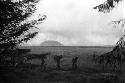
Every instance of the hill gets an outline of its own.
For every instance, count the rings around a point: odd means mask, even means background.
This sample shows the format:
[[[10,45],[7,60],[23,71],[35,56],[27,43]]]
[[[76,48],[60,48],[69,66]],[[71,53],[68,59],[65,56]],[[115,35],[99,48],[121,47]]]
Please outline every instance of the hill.
[[[49,41],[45,41],[40,44],[40,46],[62,46],[64,45],[57,41],[53,41],[47,40]]]

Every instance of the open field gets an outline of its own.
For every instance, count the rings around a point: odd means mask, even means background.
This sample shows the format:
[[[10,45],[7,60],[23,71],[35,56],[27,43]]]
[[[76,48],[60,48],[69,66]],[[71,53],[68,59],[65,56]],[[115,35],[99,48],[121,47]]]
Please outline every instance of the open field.
[[[33,46],[31,47],[21,47],[19,48],[26,49],[31,49],[31,53],[30,51],[29,54],[40,54],[50,52],[51,54],[47,56],[46,62],[47,66],[47,67],[51,68],[49,67],[54,67],[55,65],[53,58],[54,58],[54,55],[63,55],[63,58],[61,62],[62,68],[70,68],[72,59],[74,56],[78,56],[79,57],[78,61],[78,65],[80,69],[81,69],[86,66],[92,67],[93,66],[92,64],[93,62],[91,61],[92,57],[92,56],[94,53],[98,55],[100,55],[107,52],[111,51],[114,48],[112,47],[102,47],[96,46],[98,47],[86,46],[60,46],[62,47],[55,46],[51,47],[53,46]],[[39,60],[35,60],[31,62],[34,64],[40,64],[40,61]]]
[[[47,58],[45,62],[47,67],[48,68],[44,71],[40,71],[39,67],[32,71],[28,72],[13,72],[15,73],[10,72],[10,73],[5,76],[10,76],[12,77],[8,77],[8,81],[9,79],[13,79],[15,80],[10,83],[125,83],[125,75],[124,73],[120,74],[111,73],[105,72],[102,71],[102,68],[95,64],[92,60],[92,54],[95,53],[99,55],[103,54],[104,53],[108,52],[112,50],[112,47],[92,47],[76,46],[70,47],[72,46],[53,47],[41,47],[34,46],[30,47],[20,47],[20,49],[31,49],[31,51],[27,54],[40,54],[48,52],[51,52],[51,54],[47,56]],[[54,55],[63,55],[63,59],[61,61],[61,70],[56,70],[56,65],[53,59]],[[72,59],[74,56],[78,56],[78,69],[76,70],[71,70],[72,63]],[[40,61],[38,60],[34,60],[30,63],[40,65]]]

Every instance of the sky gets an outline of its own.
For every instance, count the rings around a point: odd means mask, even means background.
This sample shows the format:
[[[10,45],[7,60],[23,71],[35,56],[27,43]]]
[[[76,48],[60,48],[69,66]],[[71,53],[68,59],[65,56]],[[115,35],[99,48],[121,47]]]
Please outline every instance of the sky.
[[[45,15],[48,17],[42,23],[38,25],[39,31],[38,35],[34,38],[30,40],[27,44],[28,45],[39,45],[43,42],[48,40],[52,40],[60,42],[64,45],[67,46],[96,46],[111,45],[115,45],[115,44],[123,33],[120,28],[114,28],[110,21],[112,21],[121,19],[125,17],[124,5],[125,5],[124,3],[118,5],[117,8],[113,9],[111,12],[106,14],[98,12],[98,11],[93,9],[93,7],[98,5],[99,4],[104,2],[106,0],[41,0],[37,5],[37,10],[33,17],[35,18],[36,17],[40,15]]]

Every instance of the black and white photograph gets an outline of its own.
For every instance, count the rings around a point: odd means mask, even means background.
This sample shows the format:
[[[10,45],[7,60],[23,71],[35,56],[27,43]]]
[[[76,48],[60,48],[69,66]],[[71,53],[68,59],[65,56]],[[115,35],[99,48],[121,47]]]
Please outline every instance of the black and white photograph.
[[[0,83],[125,83],[125,0],[0,0]]]

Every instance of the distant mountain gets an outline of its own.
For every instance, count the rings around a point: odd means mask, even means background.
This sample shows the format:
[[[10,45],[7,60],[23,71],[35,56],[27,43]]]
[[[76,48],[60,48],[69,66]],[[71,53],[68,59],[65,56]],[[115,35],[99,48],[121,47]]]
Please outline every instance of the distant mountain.
[[[63,44],[59,43],[61,42],[55,41],[47,40],[49,41],[45,41],[40,44],[40,46],[63,46]]]

